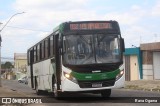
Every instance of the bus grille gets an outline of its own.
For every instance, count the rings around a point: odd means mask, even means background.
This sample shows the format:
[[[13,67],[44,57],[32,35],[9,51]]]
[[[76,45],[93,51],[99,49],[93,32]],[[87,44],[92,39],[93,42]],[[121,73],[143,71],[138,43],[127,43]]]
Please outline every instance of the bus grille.
[[[100,87],[106,87],[113,86],[115,83],[115,79],[109,79],[111,80],[107,80],[93,81],[78,81],[78,83],[81,89],[82,88],[98,88],[98,87],[97,85],[97,87],[93,87],[93,84],[100,84],[103,86],[99,86]]]

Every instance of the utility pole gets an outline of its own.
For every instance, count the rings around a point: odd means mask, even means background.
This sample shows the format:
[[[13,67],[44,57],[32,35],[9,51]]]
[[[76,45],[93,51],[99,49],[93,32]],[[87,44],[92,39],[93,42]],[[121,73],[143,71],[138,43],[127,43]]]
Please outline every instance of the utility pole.
[[[0,34],[0,87],[2,87],[1,80],[1,41],[2,43],[1,33]],[[0,24],[2,24],[1,22]],[[1,29],[0,31],[1,32]]]
[[[157,40],[157,34],[154,34],[155,38],[155,43]]]
[[[19,14],[22,14],[26,12],[20,12],[22,13],[17,13],[12,15],[2,28],[1,30],[0,28],[0,87],[2,87],[1,78],[1,44],[2,40],[1,33],[2,31],[10,21],[13,17]],[[1,23],[0,22],[0,24],[1,24]]]

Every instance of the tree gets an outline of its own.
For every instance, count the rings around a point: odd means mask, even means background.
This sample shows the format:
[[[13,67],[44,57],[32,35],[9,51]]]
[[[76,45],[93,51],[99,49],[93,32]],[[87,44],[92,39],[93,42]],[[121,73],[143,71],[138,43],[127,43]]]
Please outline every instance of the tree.
[[[9,69],[14,68],[14,67],[11,62],[7,62],[9,61],[5,62],[5,64],[2,64],[1,67],[3,69]]]

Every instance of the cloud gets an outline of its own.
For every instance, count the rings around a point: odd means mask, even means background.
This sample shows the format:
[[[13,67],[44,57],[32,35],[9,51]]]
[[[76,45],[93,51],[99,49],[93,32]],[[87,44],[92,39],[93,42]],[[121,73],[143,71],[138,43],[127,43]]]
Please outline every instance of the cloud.
[[[48,10],[52,10],[54,11],[59,10],[76,9],[81,7],[85,5],[88,0],[33,0],[35,1],[31,0],[27,0],[27,3],[26,0],[16,0],[15,4],[14,4],[17,10],[23,9],[24,10],[32,9],[42,11],[45,10],[45,11]],[[30,10],[32,11],[34,10]]]
[[[17,15],[12,18],[8,25],[11,26],[22,27],[28,29],[49,31],[51,33],[56,26],[65,21],[92,19],[92,17],[95,17],[94,12],[95,11],[87,11],[84,9],[80,9],[85,7],[87,1],[85,0],[68,0],[70,1],[62,0],[56,0],[58,1],[52,0],[25,0],[16,0],[16,1],[13,5],[13,7],[16,11],[21,12],[26,12],[25,14]],[[44,32],[40,32],[27,30],[5,27],[5,28],[2,33],[3,41],[3,48],[1,49],[5,49],[7,50],[2,50],[3,54],[10,55],[9,53],[20,52],[20,51],[24,52],[32,45],[36,43],[41,39],[50,34]],[[2,21],[7,22],[9,18]],[[7,51],[9,50],[10,52]]]
[[[128,11],[122,12],[112,12],[108,14],[107,13],[105,17],[108,19],[112,20],[116,20],[122,24],[125,25],[130,25],[137,24],[140,20],[141,22],[141,19],[147,15],[147,13],[146,15],[147,11],[143,9],[139,6],[137,5],[133,5]]]
[[[160,9],[160,1],[159,0],[155,3],[157,4],[152,8],[152,10],[151,14],[154,16],[156,16],[160,17],[160,11],[159,13]]]
[[[124,37],[126,45],[128,46],[126,47],[132,47],[130,46],[134,45],[138,47],[141,43],[152,42],[154,42],[153,34],[152,31],[142,26],[138,26],[134,25],[135,26],[131,26],[127,28],[125,28],[125,32],[123,32],[122,36]]]
[[[91,10],[86,10],[86,5],[89,0],[50,0],[27,0],[27,3],[26,0],[16,0],[16,1],[13,6],[15,10],[20,11],[24,11],[27,13],[20,16],[19,17],[21,18],[16,17],[16,20],[13,22],[17,25],[22,25],[27,27],[31,27],[34,29],[46,29],[53,30],[54,27],[65,21],[85,20],[92,20],[97,18],[98,19],[95,13],[95,11]],[[14,25],[13,23],[12,25]]]
[[[124,37],[125,41],[126,47],[131,47],[132,45],[136,45],[138,47],[140,43],[147,43],[154,42],[155,40],[154,33],[158,33],[155,28],[157,26],[156,22],[158,22],[157,20],[153,20],[153,18],[156,19],[155,16],[160,16],[160,11],[159,13],[160,7],[160,2],[158,2],[155,6],[153,5],[154,6],[144,8],[143,6],[136,5],[132,5],[131,8],[126,11],[118,12],[114,12],[108,13],[104,16],[108,19],[113,20],[117,20],[119,23],[121,28],[122,36]],[[160,41],[158,38],[156,41]],[[153,14],[154,12],[154,16]]]
[[[14,10],[18,12],[26,12],[25,14],[17,15],[10,21],[9,26],[24,27],[22,28],[37,30],[41,30],[42,32],[28,30],[18,29],[6,27],[2,34],[3,38],[6,42],[3,42],[3,49],[11,47],[10,51],[12,51],[12,53],[21,51],[24,52],[32,45],[38,42],[38,41],[46,36],[53,31],[53,29],[61,23],[67,21],[73,21],[94,20],[117,20],[120,24],[122,34],[125,39],[127,47],[130,47],[131,44],[138,45],[140,41],[140,35],[143,43],[144,42],[150,38],[151,40],[151,34],[153,31],[153,29],[150,29],[143,25],[142,26],[142,22],[145,18],[147,21],[148,17],[155,16],[160,16],[159,12],[160,8],[160,2],[149,8],[145,8],[141,5],[136,5],[134,4],[130,7],[125,10],[121,11],[117,10],[113,11],[115,9],[110,9],[110,11],[103,11],[103,9],[109,8],[104,5],[103,6],[96,4],[94,4],[94,8],[89,8],[89,5],[93,5],[93,0],[15,0],[15,3],[12,5]],[[8,48],[7,50],[3,50],[3,54],[7,54]],[[1,21],[6,22],[8,19],[4,20]],[[44,32],[42,31],[49,31],[48,33]],[[7,42],[10,41],[10,43]]]

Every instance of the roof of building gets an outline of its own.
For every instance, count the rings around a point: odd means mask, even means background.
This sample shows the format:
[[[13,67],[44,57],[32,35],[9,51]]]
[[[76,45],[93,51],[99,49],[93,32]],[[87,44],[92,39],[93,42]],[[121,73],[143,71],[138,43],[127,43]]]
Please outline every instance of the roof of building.
[[[155,42],[153,43],[149,43],[141,44],[140,47],[141,50],[149,50],[156,51],[160,51],[160,42]]]
[[[14,53],[14,60],[19,59],[27,59],[27,53]]]
[[[136,48],[126,48],[124,54],[125,55],[136,55],[140,54],[140,48],[138,47]]]

